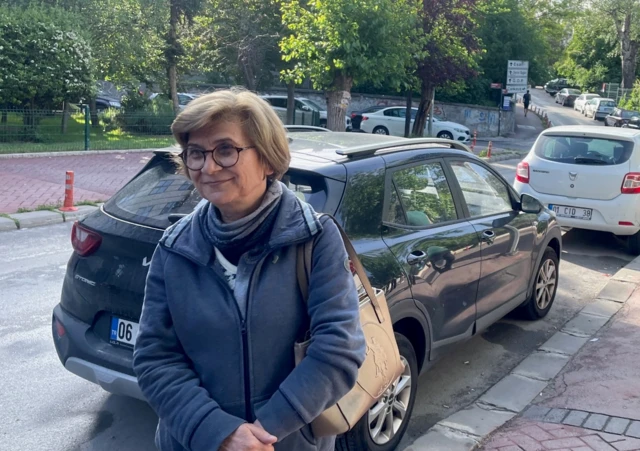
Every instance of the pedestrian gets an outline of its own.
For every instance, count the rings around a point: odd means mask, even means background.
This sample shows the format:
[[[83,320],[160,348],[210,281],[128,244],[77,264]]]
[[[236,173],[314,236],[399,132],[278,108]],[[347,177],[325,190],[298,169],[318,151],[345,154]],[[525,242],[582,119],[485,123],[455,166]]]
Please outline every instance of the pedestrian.
[[[335,437],[314,437],[309,423],[351,390],[365,357],[366,343],[360,324],[358,296],[340,232],[331,218],[319,216],[280,181],[289,166],[290,157],[285,129],[273,109],[256,95],[240,88],[206,94],[190,102],[174,121],[171,129],[182,150],[177,162],[203,198],[194,211],[165,231],[150,264],[133,363],[139,386],[159,418],[154,442],[161,451],[272,450],[333,451]],[[313,239],[312,263],[306,304],[296,279],[296,246]],[[307,329],[312,335],[304,360],[295,366],[293,345]]]
[[[527,90],[523,97],[524,109],[524,115],[526,118],[528,111],[529,107],[531,98],[530,92],[531,91]]]

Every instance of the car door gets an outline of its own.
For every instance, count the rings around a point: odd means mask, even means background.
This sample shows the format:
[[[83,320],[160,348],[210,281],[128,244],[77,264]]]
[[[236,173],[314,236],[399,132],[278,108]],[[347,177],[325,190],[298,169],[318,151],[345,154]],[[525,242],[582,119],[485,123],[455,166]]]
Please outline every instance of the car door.
[[[484,328],[496,321],[525,300],[529,282],[532,272],[536,215],[523,213],[517,207],[516,196],[505,180],[486,165],[478,161],[460,158],[446,159],[455,176],[454,183],[464,201],[463,208],[470,222],[474,227],[481,242],[482,265],[476,305],[477,309],[477,326],[479,330]]]
[[[397,136],[404,136],[404,123],[405,117],[404,117],[406,109],[398,107],[399,108],[389,108],[384,111],[385,125],[389,131],[390,135]]]
[[[410,280],[413,297],[426,308],[431,320],[433,343],[434,349],[471,336],[475,319],[475,303],[481,266],[481,254],[480,241],[475,229],[464,217],[464,212],[454,198],[449,180],[452,176],[448,174],[443,159],[435,158],[387,169],[383,227],[383,239],[403,267]]]

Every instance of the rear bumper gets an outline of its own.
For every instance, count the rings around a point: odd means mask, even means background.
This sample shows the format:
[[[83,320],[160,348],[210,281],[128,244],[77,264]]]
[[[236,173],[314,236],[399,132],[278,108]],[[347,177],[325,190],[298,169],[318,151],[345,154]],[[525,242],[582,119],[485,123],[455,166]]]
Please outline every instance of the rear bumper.
[[[516,180],[513,185],[516,190],[520,195],[526,193],[536,198],[548,208],[550,204],[593,209],[592,217],[590,221],[578,219],[556,217],[559,226],[614,233],[621,236],[632,235],[640,231],[640,217],[637,196],[633,195],[621,195],[611,200],[598,200],[577,198],[539,193],[528,184],[522,183]],[[620,221],[631,222],[633,226],[619,226]]]
[[[66,311],[59,304],[53,310],[52,327],[53,341],[60,360],[66,369],[72,373],[95,384],[99,385],[108,392],[145,400],[137,382],[137,378],[133,375],[132,364],[133,354],[131,350],[110,345],[99,340],[92,331],[90,325],[79,320]],[[57,331],[56,321],[60,323],[66,332],[60,337]]]

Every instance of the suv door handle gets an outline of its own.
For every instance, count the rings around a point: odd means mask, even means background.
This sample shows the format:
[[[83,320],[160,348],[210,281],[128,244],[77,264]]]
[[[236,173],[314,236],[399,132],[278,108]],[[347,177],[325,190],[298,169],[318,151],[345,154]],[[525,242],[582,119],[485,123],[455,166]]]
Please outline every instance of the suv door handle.
[[[488,244],[493,244],[493,243],[495,239],[495,232],[491,230],[485,230],[482,234],[482,241]]]
[[[413,251],[408,255],[407,259],[407,263],[410,265],[416,265],[421,263],[425,260],[427,259],[427,255],[425,252],[421,251]]]

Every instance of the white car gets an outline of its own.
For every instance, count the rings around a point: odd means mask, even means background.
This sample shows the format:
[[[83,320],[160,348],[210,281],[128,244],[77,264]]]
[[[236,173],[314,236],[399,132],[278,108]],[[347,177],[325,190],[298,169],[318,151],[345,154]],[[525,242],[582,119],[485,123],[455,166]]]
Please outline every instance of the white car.
[[[608,232],[628,238],[630,249],[634,254],[640,254],[640,130],[628,128],[607,128],[595,126],[562,126],[546,129],[541,133],[527,156],[517,167],[514,189],[521,195],[525,193],[535,197],[556,214],[560,226]]]
[[[584,109],[587,102],[592,99],[600,97],[598,94],[586,93],[584,93],[579,96],[578,96],[574,102],[574,111],[578,111],[582,114],[584,114]]]
[[[583,113],[586,117],[590,117],[597,121],[600,118],[604,119],[608,115],[613,112],[613,111],[616,106],[614,99],[597,97],[587,101],[584,108],[584,113]]]
[[[325,110],[316,103],[309,99],[296,97],[295,100],[295,125],[312,125],[312,112],[315,111],[319,112],[320,127],[327,127],[327,111]],[[287,96],[269,95],[263,95],[262,98],[271,104],[283,123],[286,123],[287,107]],[[349,131],[352,129],[351,118],[345,115],[345,130]]]
[[[187,104],[198,97],[198,94],[184,93],[177,93],[179,104],[179,109],[183,111]],[[164,95],[157,93],[152,93],[149,97],[150,101],[160,96],[165,97]],[[171,100],[168,97],[167,100]]]
[[[373,112],[363,114],[362,121],[360,125],[360,130],[369,133],[398,136],[404,136],[406,107],[386,107]],[[466,143],[470,142],[471,138],[470,130],[465,126],[454,122],[444,121],[434,117],[432,134],[439,138],[450,139]],[[412,113],[411,128],[418,110],[417,108],[412,108]],[[425,129],[425,134],[428,129],[428,120]]]

